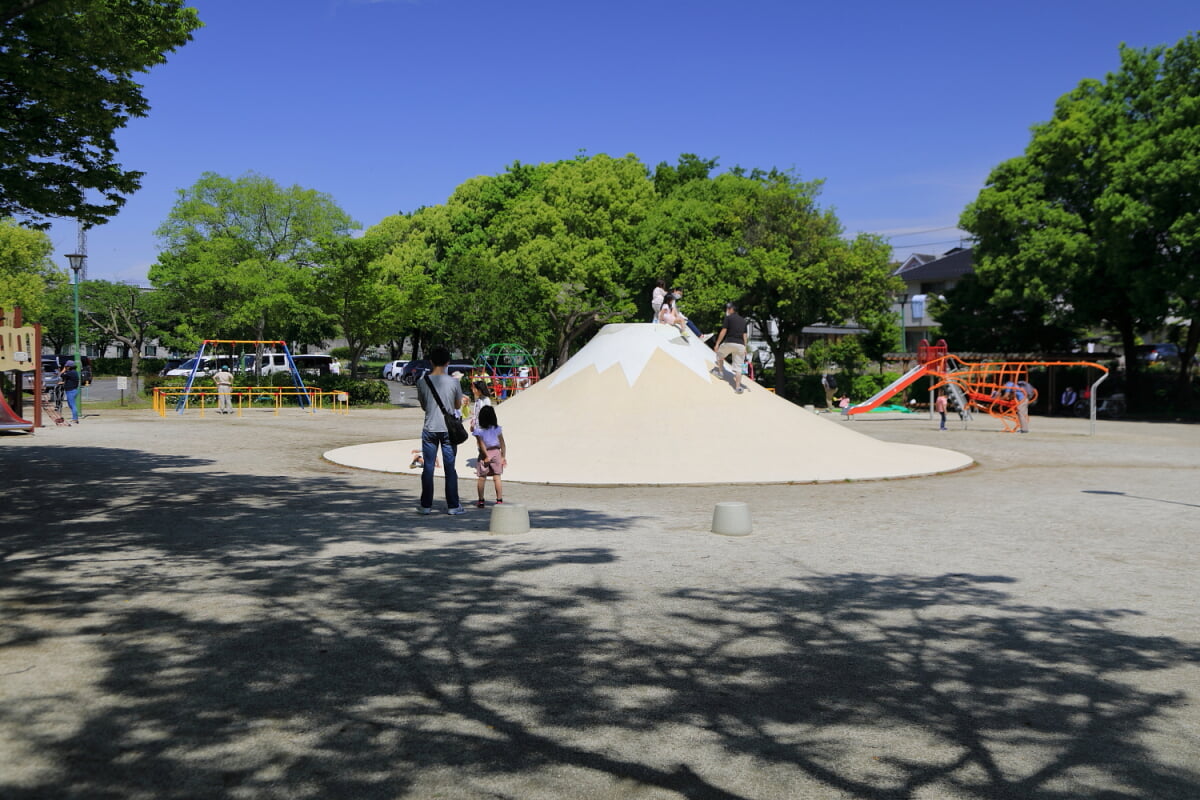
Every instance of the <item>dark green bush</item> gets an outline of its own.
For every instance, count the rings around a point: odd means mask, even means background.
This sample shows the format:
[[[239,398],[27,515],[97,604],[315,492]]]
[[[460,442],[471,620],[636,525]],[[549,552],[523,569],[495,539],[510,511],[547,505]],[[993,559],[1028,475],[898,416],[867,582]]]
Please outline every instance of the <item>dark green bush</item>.
[[[339,391],[348,393],[350,405],[356,405],[390,404],[391,400],[390,389],[385,381],[374,379],[360,380],[347,375],[334,375],[330,374],[311,380],[310,385],[328,392],[333,391]]]
[[[882,374],[871,373],[855,376],[850,391],[851,403],[858,403],[870,398],[890,383],[900,377],[899,373],[891,372],[886,372]],[[902,395],[895,398],[894,402],[902,402]]]

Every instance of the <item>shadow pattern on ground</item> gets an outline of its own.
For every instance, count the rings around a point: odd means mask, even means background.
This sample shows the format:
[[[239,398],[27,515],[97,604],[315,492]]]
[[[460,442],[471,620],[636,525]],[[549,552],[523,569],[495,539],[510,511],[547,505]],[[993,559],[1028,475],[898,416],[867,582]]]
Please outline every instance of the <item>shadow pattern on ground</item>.
[[[88,653],[90,683],[2,693],[0,739],[19,740],[35,764],[0,777],[4,798],[423,797],[434,784],[463,797],[593,796],[626,785],[639,797],[732,798],[800,796],[802,786],[828,797],[899,799],[921,795],[1045,800],[1200,797],[1198,774],[1158,760],[1142,737],[1182,694],[1139,690],[1135,675],[1200,662],[1198,648],[1171,638],[1130,635],[1119,628],[1128,611],[1029,607],[1013,600],[1005,576],[837,574],[738,591],[680,586],[659,589],[652,605],[604,584],[605,571],[618,565],[618,547],[572,546],[570,535],[502,542],[473,533],[448,541],[442,530],[462,531],[451,519],[395,517],[413,498],[330,479],[213,474],[202,459],[163,458],[134,451],[30,447],[18,473],[13,454],[0,454],[9,481],[0,531],[0,679],[13,687],[60,650]],[[630,521],[578,509],[561,509],[546,517],[619,534]],[[563,579],[560,571],[584,565],[596,579],[590,585]]]

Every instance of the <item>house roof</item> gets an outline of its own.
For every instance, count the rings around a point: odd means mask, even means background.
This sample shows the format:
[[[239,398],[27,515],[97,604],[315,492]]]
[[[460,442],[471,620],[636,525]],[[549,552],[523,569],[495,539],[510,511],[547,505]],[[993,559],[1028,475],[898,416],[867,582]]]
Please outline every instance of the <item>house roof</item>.
[[[973,272],[972,248],[955,248],[934,261],[913,266],[897,274],[907,282],[929,282],[956,279]]]
[[[896,269],[893,274],[900,274],[915,267],[935,260],[937,256],[932,254],[912,253]]]

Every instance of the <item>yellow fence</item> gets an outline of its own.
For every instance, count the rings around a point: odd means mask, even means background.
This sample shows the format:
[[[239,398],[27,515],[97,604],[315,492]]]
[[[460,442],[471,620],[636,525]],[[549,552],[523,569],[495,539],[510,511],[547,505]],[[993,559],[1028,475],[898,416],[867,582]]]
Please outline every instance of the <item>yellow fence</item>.
[[[348,393],[340,391],[326,391],[310,388],[303,391],[290,387],[233,387],[231,391],[231,402],[238,416],[242,416],[244,410],[263,407],[254,404],[260,400],[270,400],[274,415],[278,415],[285,400],[290,404],[295,403],[297,398],[302,395],[308,398],[308,408],[301,408],[307,413],[315,413],[319,410],[328,410],[334,413],[348,414],[349,408]],[[174,408],[182,396],[187,395],[185,409],[198,408],[202,417],[207,410],[217,411],[218,407],[218,394],[214,388],[208,387],[186,391],[184,387],[156,387],[153,391],[153,408],[161,416],[165,417],[169,407]]]

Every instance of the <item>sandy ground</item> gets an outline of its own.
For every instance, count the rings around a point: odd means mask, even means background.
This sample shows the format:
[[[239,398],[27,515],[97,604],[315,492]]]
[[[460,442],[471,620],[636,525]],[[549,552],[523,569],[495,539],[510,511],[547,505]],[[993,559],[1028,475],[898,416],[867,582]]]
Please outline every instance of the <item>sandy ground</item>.
[[[415,409],[327,414],[157,417],[145,411],[95,411],[81,426],[0,437],[0,797],[53,798],[1152,798],[1200,798],[1200,633],[1195,592],[1200,543],[1200,426],[1102,422],[1092,438],[1085,422],[1034,417],[1032,435],[1005,435],[986,423],[938,434],[928,419],[862,420],[856,428],[886,441],[947,446],[973,456],[979,466],[939,477],[820,485],[593,489],[509,484],[505,500],[527,504],[534,529],[517,537],[488,534],[488,510],[417,516],[415,477],[351,470],[320,459],[331,448],[418,435]],[[750,537],[723,537],[708,532],[715,502],[748,502],[755,522]]]

